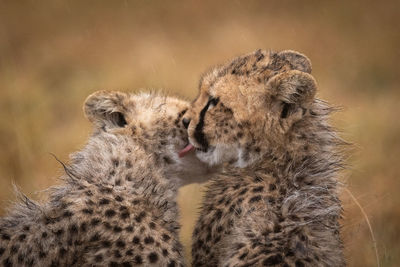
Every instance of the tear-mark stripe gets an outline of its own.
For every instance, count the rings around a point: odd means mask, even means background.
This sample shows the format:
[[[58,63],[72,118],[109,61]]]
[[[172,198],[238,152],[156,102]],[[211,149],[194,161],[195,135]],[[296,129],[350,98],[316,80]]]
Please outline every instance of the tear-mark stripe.
[[[197,142],[201,145],[204,150],[207,150],[209,145],[209,144],[205,136],[203,131],[204,125],[204,119],[210,105],[212,104],[215,106],[218,104],[219,100],[219,98],[214,98],[210,97],[207,103],[201,111],[199,117],[199,121],[195,129],[194,136]]]

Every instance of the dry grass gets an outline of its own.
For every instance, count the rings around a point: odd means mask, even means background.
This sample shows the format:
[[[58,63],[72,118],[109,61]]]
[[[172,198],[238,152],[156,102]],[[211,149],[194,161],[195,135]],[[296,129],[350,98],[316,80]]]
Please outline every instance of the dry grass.
[[[400,187],[400,121],[397,117],[398,113],[400,75],[398,67],[400,40],[397,14],[400,6],[397,0],[380,3],[373,1],[281,1],[268,3],[264,1],[166,1],[98,1],[0,1],[0,198],[2,211],[13,198],[11,181],[15,181],[30,197],[41,198],[33,193],[56,183],[62,169],[49,153],[53,153],[65,161],[70,153],[82,146],[90,131],[90,124],[82,117],[81,104],[88,94],[98,89],[135,90],[142,88],[161,88],[172,94],[177,94],[190,99],[195,98],[198,76],[210,65],[257,48],[292,49],[304,52],[313,60],[313,72],[319,83],[321,97],[346,108],[334,118],[334,124],[343,130],[343,137],[357,145],[349,161],[352,168],[344,179],[370,218],[379,251],[381,266],[398,266],[400,262]],[[347,195],[343,194],[344,207],[343,234],[349,266],[376,266],[374,243],[370,236],[367,223],[359,209]],[[201,186],[193,185],[182,189],[179,197],[182,209],[182,239],[189,252],[190,236],[201,198]]]

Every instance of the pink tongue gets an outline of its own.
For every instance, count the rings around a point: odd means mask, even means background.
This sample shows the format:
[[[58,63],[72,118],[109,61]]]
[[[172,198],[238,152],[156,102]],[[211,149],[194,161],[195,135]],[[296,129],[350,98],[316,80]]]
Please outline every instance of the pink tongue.
[[[181,158],[183,157],[191,151],[195,149],[195,148],[192,144],[188,144],[186,147],[179,152],[179,157]]]

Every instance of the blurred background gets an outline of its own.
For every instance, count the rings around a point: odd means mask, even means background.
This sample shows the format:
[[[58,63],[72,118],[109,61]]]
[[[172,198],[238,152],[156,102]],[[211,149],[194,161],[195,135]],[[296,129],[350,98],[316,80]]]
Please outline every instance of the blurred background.
[[[92,92],[102,89],[131,91],[155,89],[190,100],[196,97],[199,75],[210,66],[258,48],[277,50],[291,49],[303,52],[313,61],[313,73],[319,84],[319,96],[345,109],[333,117],[333,124],[342,130],[343,138],[356,144],[348,161],[351,167],[341,178],[369,216],[377,244],[381,266],[400,266],[400,122],[399,118],[400,76],[398,64],[400,57],[399,1],[160,1],[135,1],[125,0],[103,1],[44,1],[0,1],[0,213],[4,214],[14,197],[11,182],[16,183],[26,194],[35,199],[41,199],[41,191],[58,182],[57,177],[62,173],[60,166],[49,153],[53,153],[64,161],[68,161],[68,155],[82,147],[90,133],[90,125],[84,118],[81,107],[86,97]],[[345,191],[341,197],[344,203],[343,236],[348,266],[377,266],[373,244],[363,213]],[[202,185],[190,185],[180,191],[179,199],[182,212],[182,240],[189,256],[191,234],[201,200]]]

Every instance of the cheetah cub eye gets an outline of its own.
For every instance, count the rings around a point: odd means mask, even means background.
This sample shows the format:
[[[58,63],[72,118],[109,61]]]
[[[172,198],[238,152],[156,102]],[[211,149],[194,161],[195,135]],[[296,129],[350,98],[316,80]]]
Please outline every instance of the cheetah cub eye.
[[[207,112],[208,111],[215,107],[219,102],[219,98],[215,98],[211,96],[210,96],[208,102],[209,103],[208,106]]]

